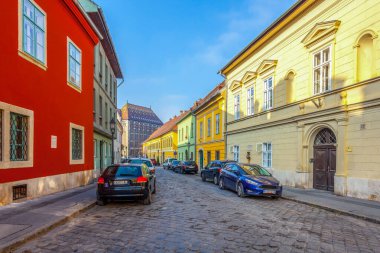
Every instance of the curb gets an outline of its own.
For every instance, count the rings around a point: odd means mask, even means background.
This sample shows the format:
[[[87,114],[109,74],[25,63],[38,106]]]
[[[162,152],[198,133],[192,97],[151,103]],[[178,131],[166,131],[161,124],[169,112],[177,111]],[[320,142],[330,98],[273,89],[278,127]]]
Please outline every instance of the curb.
[[[80,214],[85,211],[95,206],[96,202],[95,200],[87,205],[80,209],[67,216],[52,223],[42,227],[21,237],[18,241],[10,243],[10,244],[0,248],[0,253],[8,253],[12,252],[21,246],[30,241],[44,235],[55,228],[62,225],[66,223]]]
[[[329,207],[324,206],[308,202],[295,199],[289,197],[285,197],[283,196],[280,198],[287,200],[293,201],[299,203],[308,205],[314,207],[326,210],[331,212],[336,213],[347,216],[357,218],[370,222],[378,224],[380,224],[380,220],[357,214],[352,213],[345,211],[340,210]]]

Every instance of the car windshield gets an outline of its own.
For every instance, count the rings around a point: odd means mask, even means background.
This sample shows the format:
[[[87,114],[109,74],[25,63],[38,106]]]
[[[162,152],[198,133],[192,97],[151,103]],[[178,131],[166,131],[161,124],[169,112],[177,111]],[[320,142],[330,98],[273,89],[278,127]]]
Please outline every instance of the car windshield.
[[[181,162],[176,160],[175,160],[171,163],[174,165],[177,165]]]
[[[186,165],[190,165],[194,166],[196,163],[193,161],[187,161],[183,163]]]
[[[223,168],[227,163],[235,163],[232,161],[223,161],[225,162],[221,162]]]
[[[113,167],[108,167],[106,171],[105,170],[104,175],[108,176],[121,177],[137,177],[142,175],[141,168],[140,166],[111,166]]]
[[[148,160],[136,159],[131,159],[127,162],[133,164],[144,164],[149,167],[153,167],[152,163],[150,163],[152,162]]]
[[[259,166],[253,166],[243,165],[241,167],[245,173],[249,175],[260,176],[271,176],[271,175],[268,171],[263,168]]]

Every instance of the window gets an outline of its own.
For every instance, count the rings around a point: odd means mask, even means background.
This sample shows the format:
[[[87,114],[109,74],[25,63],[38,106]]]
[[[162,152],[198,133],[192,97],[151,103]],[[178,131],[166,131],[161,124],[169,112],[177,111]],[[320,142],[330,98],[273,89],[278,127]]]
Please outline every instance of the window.
[[[264,105],[263,109],[265,110],[269,110],[269,109],[273,108],[273,77],[270,77],[264,80]]]
[[[234,161],[239,162],[239,155],[240,149],[238,145],[234,145],[233,148],[233,153]]]
[[[254,88],[252,87],[247,90],[247,113],[248,117],[249,115],[253,115],[254,113]]]
[[[24,0],[23,3],[23,33],[22,39],[23,51],[34,58],[40,62],[45,63],[46,61],[46,57],[45,53],[46,45],[45,46],[46,40],[45,27],[46,19],[45,14],[38,8],[29,0]]]
[[[211,161],[211,151],[207,151],[207,163],[210,163]]]
[[[108,122],[109,124],[108,118],[109,120],[108,115],[108,105],[109,104],[105,103],[105,128],[108,129]]]
[[[240,118],[240,95],[235,95],[234,98],[234,119],[236,120]]]
[[[331,47],[328,47],[314,54],[313,59],[313,72],[314,90],[314,94],[317,94],[325,92],[331,90]]]
[[[270,143],[263,143],[262,150],[262,155],[263,155],[262,159],[262,163],[263,167],[271,168],[272,166],[272,144]]]
[[[94,139],[94,157],[97,157],[97,152],[98,154],[97,147],[97,141],[98,140]]]
[[[103,126],[101,125],[103,125],[102,122],[103,124],[102,119],[103,113],[102,106],[103,108],[102,103],[102,98],[103,97],[99,96],[99,125]]]
[[[14,113],[10,113],[10,161],[24,161],[28,160],[28,117],[26,116]]]
[[[112,98],[113,97],[112,92],[113,94],[113,78],[111,72],[109,77],[110,79],[110,97]]]
[[[188,139],[189,137],[188,126],[186,126],[186,131],[185,138]]]
[[[102,83],[102,79],[103,65],[103,56],[99,50],[99,78],[101,83]]]
[[[2,141],[3,135],[3,112],[4,111],[0,110],[0,161],[2,161],[3,147],[3,139]]]
[[[105,89],[107,93],[108,91],[108,66],[109,65],[105,64]]]
[[[200,122],[200,138],[203,138],[203,122]]]
[[[96,91],[97,90],[93,89],[93,121],[96,122]]]
[[[81,60],[82,62],[81,55],[81,51],[75,46],[73,42],[69,41],[68,43],[69,55],[69,60],[68,58],[69,64],[69,82],[79,88],[81,88]]]
[[[191,138],[193,138],[194,124],[195,123],[191,123]]]
[[[207,135],[208,137],[211,136],[211,118],[208,118],[207,121]]]
[[[220,160],[220,151],[215,151],[215,160]]]
[[[217,136],[220,132],[220,114],[216,114],[216,124],[215,122],[216,128],[216,134]]]
[[[182,142],[184,139],[184,129],[182,127],[181,134]]]
[[[82,135],[82,130],[77,129],[73,128],[72,131],[72,159],[75,160],[79,160],[83,158],[82,143],[83,139]]]

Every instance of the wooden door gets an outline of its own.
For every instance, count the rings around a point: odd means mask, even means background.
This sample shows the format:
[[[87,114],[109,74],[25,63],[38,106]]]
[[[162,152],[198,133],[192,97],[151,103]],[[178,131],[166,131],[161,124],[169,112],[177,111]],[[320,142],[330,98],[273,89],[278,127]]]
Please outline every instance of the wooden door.
[[[313,183],[313,187],[316,189],[334,191],[334,178],[336,170],[336,150],[335,146],[314,146],[314,160]]]

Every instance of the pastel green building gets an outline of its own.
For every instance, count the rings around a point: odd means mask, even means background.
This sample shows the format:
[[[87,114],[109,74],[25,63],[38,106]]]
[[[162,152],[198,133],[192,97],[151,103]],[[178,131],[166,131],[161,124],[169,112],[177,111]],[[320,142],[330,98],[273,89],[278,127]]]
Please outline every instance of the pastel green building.
[[[186,116],[181,120],[177,123],[178,135],[178,153],[177,158],[182,161],[189,160],[194,160],[196,159],[195,154],[195,142],[196,136],[195,125],[196,127],[195,121],[195,117],[192,112],[192,110],[190,110]]]

